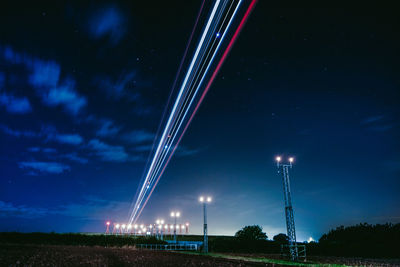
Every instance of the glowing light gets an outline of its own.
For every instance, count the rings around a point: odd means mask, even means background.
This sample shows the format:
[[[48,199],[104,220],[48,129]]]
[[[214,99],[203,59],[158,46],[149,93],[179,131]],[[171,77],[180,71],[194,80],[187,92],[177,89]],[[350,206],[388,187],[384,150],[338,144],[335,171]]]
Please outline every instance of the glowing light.
[[[309,237],[309,239],[307,241],[308,243],[316,241],[311,237]]]
[[[199,199],[200,202],[204,202],[204,197],[202,195]]]
[[[189,226],[189,223],[186,223],[186,226]]]
[[[139,226],[141,227],[139,228],[142,228],[143,230],[144,226],[143,224]]]
[[[181,225],[181,229],[184,229],[186,227],[183,225]]]
[[[107,220],[106,225],[109,226],[110,224],[109,220],[108,222]]]
[[[150,177],[159,155],[161,151],[160,152],[161,147],[165,140],[165,138],[169,129],[173,119],[175,116],[176,110],[180,101],[185,90],[186,86],[188,80],[201,49],[203,47],[204,39],[206,38],[207,34],[219,5],[220,1],[221,0],[217,0],[213,8],[210,16],[208,20],[204,31],[203,32],[196,50],[189,67],[188,72],[187,72],[174,105],[169,117],[165,128],[154,156],[151,163],[149,170],[147,173],[144,184],[146,183]],[[146,193],[144,191],[144,185],[143,186],[140,191],[136,204],[139,205],[143,198]],[[135,217],[136,213],[131,216]],[[135,218],[131,218],[132,221]]]
[[[166,226],[163,228],[168,229],[168,225],[164,225]]]
[[[160,223],[163,224],[164,224],[164,220],[161,220]]]
[[[180,217],[180,212],[176,212],[176,217]]]
[[[122,224],[121,228],[122,226],[122,229],[125,229],[126,225],[124,224]]]
[[[220,37],[220,33],[217,33],[216,36],[218,39]]]
[[[161,229],[163,227],[160,225],[158,225],[158,228]]]
[[[119,229],[120,225],[118,224],[117,223],[115,227],[118,229]]]
[[[156,224],[160,224],[160,220],[156,220]]]
[[[145,178],[145,181],[152,181],[152,186],[146,200],[145,198],[148,188],[143,185],[135,204],[138,207],[132,212],[130,221],[136,222],[164,171],[164,170],[181,139],[203,99],[218,72],[237,37],[255,4],[256,0],[252,0],[250,5],[222,56],[203,93],[193,113],[192,114],[172,152],[165,164],[164,163],[166,156],[162,155],[164,152],[162,148],[167,141],[165,138],[168,131],[168,138],[171,138],[171,127],[175,127],[175,125],[170,126],[175,123],[177,105],[182,103],[181,102],[182,95],[187,92],[187,87],[188,77],[190,77],[194,74],[191,72],[197,73],[197,70],[193,70],[193,65],[197,63],[197,57],[199,56],[199,52],[203,51],[203,44],[205,36],[209,34],[208,31],[210,25],[214,20],[214,16],[219,6],[220,0],[217,0],[206,26],[191,63],[190,66],[178,95],[177,99],[170,115],[156,151],[153,158],[149,169]],[[211,62],[218,50],[220,44],[224,38],[240,4],[242,1],[240,0],[226,28],[222,33],[222,39],[218,44],[218,45],[211,60]],[[168,144],[169,148],[173,144],[173,140]],[[217,32],[217,37],[219,37],[221,33]],[[189,87],[189,93],[193,90]],[[183,116],[186,117],[187,110]],[[160,173],[158,175],[159,169],[162,169]],[[193,99],[188,106],[190,107]],[[176,129],[180,128],[181,123]],[[142,208],[138,211],[141,204]],[[209,67],[209,65],[206,69],[206,73]],[[195,93],[197,93],[198,88],[197,88]],[[144,204],[141,203],[145,200]],[[169,151],[164,153],[170,153]],[[172,137],[175,139],[176,136]]]
[[[132,227],[132,225],[130,223],[128,226],[128,229],[131,229]]]
[[[207,202],[211,202],[212,200],[212,198],[211,197],[207,197]]]
[[[151,230],[153,226],[151,225],[149,227]]]
[[[170,229],[173,229],[173,225],[170,225]]]
[[[138,227],[137,223],[136,225],[135,223],[134,228],[137,229]]]
[[[175,217],[175,213],[173,212],[171,212],[170,216],[173,217]]]
[[[276,156],[276,161],[279,162],[281,161],[281,157],[279,155],[277,158]]]
[[[291,164],[294,160],[294,158],[292,157],[291,158],[290,156],[289,161]]]

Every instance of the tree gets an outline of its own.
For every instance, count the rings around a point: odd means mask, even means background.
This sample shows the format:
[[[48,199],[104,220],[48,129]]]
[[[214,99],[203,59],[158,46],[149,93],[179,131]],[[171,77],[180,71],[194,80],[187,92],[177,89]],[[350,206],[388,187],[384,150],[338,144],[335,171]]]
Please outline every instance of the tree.
[[[257,225],[252,225],[254,226],[246,226],[237,232],[236,232],[235,236],[237,239],[244,240],[252,241],[253,240],[265,240],[268,238],[267,237],[266,233],[262,232],[262,227],[261,227]]]
[[[288,243],[289,238],[288,237],[286,234],[281,233],[276,235],[273,238],[274,241],[281,244],[285,244]]]

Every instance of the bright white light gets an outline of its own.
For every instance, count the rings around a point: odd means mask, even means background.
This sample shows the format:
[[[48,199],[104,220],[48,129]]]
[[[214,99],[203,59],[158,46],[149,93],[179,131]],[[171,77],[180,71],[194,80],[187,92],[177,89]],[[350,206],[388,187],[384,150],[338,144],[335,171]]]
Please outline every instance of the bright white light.
[[[158,228],[161,229],[163,227],[160,225],[158,225]]]
[[[207,202],[211,202],[212,200],[212,198],[211,197],[207,197]]]
[[[179,225],[176,225],[176,229],[179,229]]]
[[[151,230],[153,226],[151,225],[149,227]]]
[[[175,217],[175,213],[173,212],[172,211],[170,215],[172,216],[170,217]]]
[[[186,226],[189,226],[189,223],[186,223]]]
[[[165,225],[165,229],[168,229],[168,225]]]
[[[122,226],[122,229],[125,229],[126,225],[124,224],[122,224],[121,228]]]
[[[120,227],[119,223],[118,225],[117,223],[115,227],[118,229]]]
[[[128,229],[131,229],[132,227],[132,225],[130,223],[128,226]]]
[[[138,227],[137,223],[136,225],[135,223],[134,228],[137,229]]]
[[[204,202],[204,197],[202,195],[199,199],[200,202]]]
[[[170,229],[173,229],[173,225],[170,225]]]
[[[311,237],[309,237],[308,242],[308,243],[316,241]]]
[[[110,222],[108,221],[107,220],[106,225],[110,225]]]
[[[147,230],[147,228],[144,228],[143,231],[146,232]]]
[[[156,224],[160,224],[160,220],[156,220]]]
[[[290,156],[289,161],[291,164],[294,160],[294,158],[292,157],[291,158]]]
[[[181,225],[181,229],[184,229],[186,227],[183,225]]]
[[[141,234],[142,232],[140,229],[138,233]]]
[[[164,224],[164,220],[161,220],[160,223],[163,224]]]
[[[180,217],[180,212],[176,212],[176,217]]]
[[[143,230],[144,226],[143,224],[139,226],[141,227],[139,228],[142,228]]]
[[[276,156],[276,161],[279,162],[281,161],[281,157],[279,155],[277,158]]]

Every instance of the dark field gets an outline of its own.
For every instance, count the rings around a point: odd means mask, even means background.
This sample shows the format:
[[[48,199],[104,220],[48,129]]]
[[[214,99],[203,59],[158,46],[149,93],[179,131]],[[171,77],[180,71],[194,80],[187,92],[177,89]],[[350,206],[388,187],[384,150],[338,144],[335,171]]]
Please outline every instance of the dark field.
[[[3,266],[285,266],[279,265],[256,263],[194,255],[190,255],[171,252],[159,252],[139,250],[128,248],[79,247],[77,246],[51,246],[29,245],[0,245],[0,265]]]

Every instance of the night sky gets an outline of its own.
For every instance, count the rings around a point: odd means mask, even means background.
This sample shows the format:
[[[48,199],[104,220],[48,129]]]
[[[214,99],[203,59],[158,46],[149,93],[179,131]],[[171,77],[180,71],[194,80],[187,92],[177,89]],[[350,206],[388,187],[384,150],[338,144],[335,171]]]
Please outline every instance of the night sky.
[[[269,237],[285,231],[282,184],[274,160],[276,155],[295,156],[295,162],[291,175],[293,202],[298,240],[316,239],[333,227],[364,222],[373,223],[400,222],[400,142],[399,119],[400,111],[399,46],[399,18],[396,9],[359,8],[354,9],[278,8],[264,1],[259,1],[183,139],[178,150],[156,188],[139,221],[148,224],[160,217],[171,223],[170,210],[181,210],[181,222],[191,222],[190,232],[198,234],[202,233],[202,209],[197,200],[200,194],[212,195],[214,201],[209,207],[209,233],[231,235],[245,225],[260,224]],[[122,222],[128,220],[131,204],[138,188],[178,67],[202,1],[130,1],[118,3],[95,1],[77,1],[66,3],[54,2],[1,3],[0,14],[0,231],[102,232],[106,220]]]

